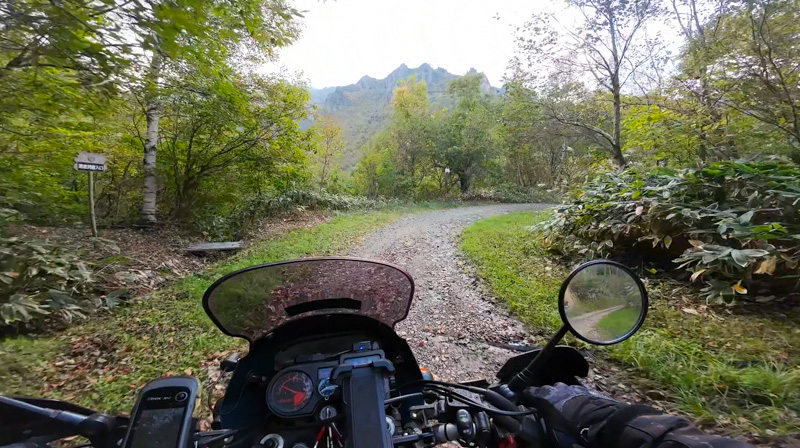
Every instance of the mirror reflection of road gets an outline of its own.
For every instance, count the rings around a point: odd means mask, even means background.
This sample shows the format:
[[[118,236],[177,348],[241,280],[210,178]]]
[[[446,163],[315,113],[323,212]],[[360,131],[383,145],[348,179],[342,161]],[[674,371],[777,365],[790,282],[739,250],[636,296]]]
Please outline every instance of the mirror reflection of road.
[[[587,313],[577,316],[568,316],[570,324],[579,333],[588,339],[600,341],[606,338],[599,329],[599,322],[606,316],[625,307],[625,305],[616,306]]]

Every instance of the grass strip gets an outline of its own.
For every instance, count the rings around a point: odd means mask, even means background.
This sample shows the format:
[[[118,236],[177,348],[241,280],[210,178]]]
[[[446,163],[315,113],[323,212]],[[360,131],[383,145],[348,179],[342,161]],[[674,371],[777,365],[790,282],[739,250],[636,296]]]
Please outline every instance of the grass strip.
[[[665,392],[678,408],[702,423],[721,425],[740,433],[758,434],[771,439],[779,435],[800,433],[800,350],[800,331],[791,316],[764,310],[749,313],[721,312],[704,315],[691,308],[689,312],[681,310],[679,304],[691,299],[676,296],[674,285],[658,281],[646,281],[651,300],[648,318],[642,331],[626,342],[607,348],[592,348],[601,355],[624,367],[631,382],[646,390],[652,388]],[[531,226],[549,217],[547,212],[519,212],[489,218],[478,222],[463,232],[461,247],[494,292],[535,333],[546,336],[560,325],[557,310],[558,287],[568,272],[550,257]],[[610,314],[604,324],[614,325]],[[692,305],[699,309],[703,302]]]

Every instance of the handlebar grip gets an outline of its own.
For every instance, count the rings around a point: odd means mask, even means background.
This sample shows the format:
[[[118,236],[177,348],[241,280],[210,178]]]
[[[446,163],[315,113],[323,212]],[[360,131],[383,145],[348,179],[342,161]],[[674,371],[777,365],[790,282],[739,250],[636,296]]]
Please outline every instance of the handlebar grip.
[[[483,394],[485,401],[500,410],[515,412],[520,410],[512,402],[498,393],[492,390],[488,390]],[[519,431],[520,425],[520,420],[511,416],[503,415],[497,415],[493,417],[496,423],[511,433],[515,433]]]
[[[86,416],[62,410],[56,410],[44,408],[19,400],[4,396],[0,396],[0,404],[8,405],[17,409],[71,425],[77,427],[88,417]]]

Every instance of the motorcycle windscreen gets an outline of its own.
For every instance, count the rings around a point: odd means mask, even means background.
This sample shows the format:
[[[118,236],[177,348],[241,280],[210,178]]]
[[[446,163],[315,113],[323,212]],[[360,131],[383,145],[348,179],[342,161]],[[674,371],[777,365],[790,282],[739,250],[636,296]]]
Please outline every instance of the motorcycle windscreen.
[[[262,338],[277,328],[291,321],[311,315],[345,313],[359,314],[370,317],[392,326],[406,317],[414,291],[413,281],[409,275],[396,267],[372,261],[342,258],[309,258],[275,263],[247,268],[228,275],[215,282],[205,293],[203,303],[206,312],[224,333],[254,341]]]

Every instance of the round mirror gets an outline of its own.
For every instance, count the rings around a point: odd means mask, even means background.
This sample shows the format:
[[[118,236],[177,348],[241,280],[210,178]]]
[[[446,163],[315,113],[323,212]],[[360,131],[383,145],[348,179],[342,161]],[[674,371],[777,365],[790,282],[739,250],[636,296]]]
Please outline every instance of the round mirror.
[[[570,274],[562,286],[559,298],[559,306],[562,319],[572,332],[579,338],[590,343],[604,345],[618,343],[632,336],[642,325],[646,317],[648,302],[646,291],[640,279],[626,267],[618,263],[605,260],[598,260],[581,265]]]

